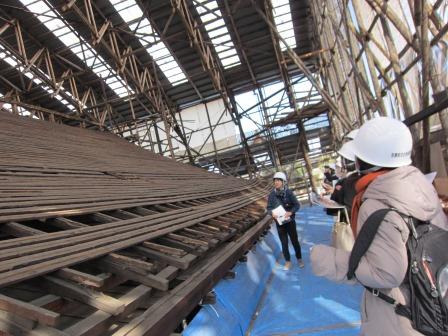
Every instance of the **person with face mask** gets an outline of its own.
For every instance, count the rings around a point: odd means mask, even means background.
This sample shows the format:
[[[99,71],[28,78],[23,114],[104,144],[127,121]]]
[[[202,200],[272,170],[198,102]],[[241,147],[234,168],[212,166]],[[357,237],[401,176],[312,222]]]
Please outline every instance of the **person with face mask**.
[[[272,215],[275,221],[282,248],[282,252],[285,260],[284,270],[289,270],[291,267],[291,260],[288,243],[288,235],[294,248],[299,267],[303,269],[304,265],[301,253],[301,247],[298,238],[295,219],[295,214],[300,208],[300,204],[292,191],[288,189],[286,184],[287,182],[286,175],[282,172],[275,173],[273,178],[274,184],[274,188],[269,195],[267,209],[268,213]],[[272,211],[281,205],[286,210],[285,221],[280,224],[277,220],[277,216]]]
[[[366,287],[380,289],[381,293],[390,297],[398,304],[406,306],[410,305],[410,290],[408,277],[408,252],[406,244],[410,236],[410,228],[402,216],[412,217],[424,222],[428,222],[443,230],[448,230],[448,221],[443,212],[434,189],[419,170],[411,165],[411,156],[413,143],[411,133],[404,123],[393,118],[380,117],[368,121],[361,127],[353,142],[353,150],[357,169],[362,176],[355,184],[356,195],[353,200],[351,216],[352,230],[356,238],[369,216],[381,209],[391,209],[381,221],[374,237],[358,264],[352,280],[348,280],[349,263],[351,252],[324,245],[315,245],[311,251],[311,260],[313,272],[317,275],[338,282],[358,283]],[[379,290],[372,292],[366,289],[363,295],[361,306],[361,336],[418,336],[423,335],[414,329],[410,319],[396,313],[394,306],[380,298],[378,294]]]

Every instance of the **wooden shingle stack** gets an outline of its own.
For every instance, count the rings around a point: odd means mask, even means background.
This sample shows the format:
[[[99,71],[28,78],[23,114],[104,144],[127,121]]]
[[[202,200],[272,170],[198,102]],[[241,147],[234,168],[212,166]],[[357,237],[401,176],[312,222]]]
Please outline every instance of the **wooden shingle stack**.
[[[113,135],[23,118],[0,112],[0,235],[0,330],[7,334],[52,335],[79,335],[138,334],[132,331],[143,327],[146,334],[167,335],[254,242],[270,223],[264,213],[264,198],[268,190],[261,183],[217,175],[164,158],[137,147]]]

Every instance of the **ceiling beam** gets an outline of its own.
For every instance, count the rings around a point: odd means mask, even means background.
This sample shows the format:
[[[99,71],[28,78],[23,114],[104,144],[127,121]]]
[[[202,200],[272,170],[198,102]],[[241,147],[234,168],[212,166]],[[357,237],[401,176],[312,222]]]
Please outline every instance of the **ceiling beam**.
[[[172,5],[176,10],[178,14],[181,18],[184,25],[191,44],[193,45],[201,60],[202,65],[204,69],[208,74],[215,90],[219,93],[226,109],[230,114],[234,122],[237,126],[239,130],[244,149],[247,168],[250,176],[252,174],[251,169],[251,157],[253,160],[251,153],[244,131],[242,128],[233,93],[231,92],[226,83],[222,68],[220,63],[216,58],[214,50],[211,47],[212,43],[204,38],[198,24],[194,18],[189,8],[189,2],[185,0],[171,0]]]

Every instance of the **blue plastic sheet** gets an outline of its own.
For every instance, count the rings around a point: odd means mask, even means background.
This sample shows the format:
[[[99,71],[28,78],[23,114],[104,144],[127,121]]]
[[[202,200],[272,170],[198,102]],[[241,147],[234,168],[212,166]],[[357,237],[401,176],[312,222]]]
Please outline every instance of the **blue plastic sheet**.
[[[359,304],[362,291],[360,287],[336,284],[313,275],[309,263],[309,247],[318,243],[328,243],[331,235],[332,218],[328,216],[318,207],[303,207],[297,216],[298,230],[302,248],[302,252],[306,265],[304,269],[299,269],[294,257],[292,246],[290,246],[293,268],[288,271],[275,267],[274,263],[277,258],[282,261],[277,233],[274,226],[265,239],[257,245],[256,250],[249,253],[247,263],[240,263],[235,269],[237,275],[235,279],[221,281],[215,289],[217,296],[217,303],[211,306],[206,306],[202,309],[184,332],[183,335],[194,336],[225,336],[250,335],[258,336],[289,335],[311,335],[315,336],[338,335],[350,336],[359,334]]]
[[[252,250],[247,255],[247,262],[243,263],[238,263],[234,270],[236,274],[235,279],[223,280],[216,286],[214,290],[216,294],[217,302],[212,305],[205,305],[182,334],[186,336],[234,336],[243,335],[247,329],[265,288],[268,278],[272,271],[276,258],[280,254],[280,250],[278,242],[271,231],[262,241],[258,242]]]

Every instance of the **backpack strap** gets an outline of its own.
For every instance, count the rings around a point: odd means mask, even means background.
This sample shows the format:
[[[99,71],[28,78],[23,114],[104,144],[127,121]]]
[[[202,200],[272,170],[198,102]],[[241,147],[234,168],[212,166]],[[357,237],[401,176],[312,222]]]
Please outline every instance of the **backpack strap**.
[[[380,225],[389,211],[395,211],[405,220],[403,214],[393,208],[383,208],[385,209],[380,209],[374,212],[367,218],[357,237],[349,259],[349,269],[347,275],[348,279],[352,279],[355,275],[355,273],[361,258],[366,252],[370,246],[377,232]],[[409,307],[404,306],[391,297],[383,293],[377,289],[362,285],[364,288],[375,296],[394,306],[396,313],[407,318],[411,318],[411,313]],[[411,233],[415,235],[415,227],[411,221]]]
[[[390,208],[383,208],[385,209],[380,209],[374,212],[368,217],[360,231],[356,239],[350,256],[349,263],[349,267],[347,277],[350,281],[355,275],[355,272],[362,257],[366,252],[369,248],[377,232],[380,225],[389,211],[394,211]]]

